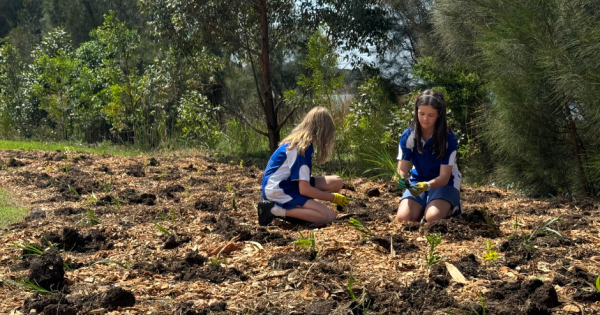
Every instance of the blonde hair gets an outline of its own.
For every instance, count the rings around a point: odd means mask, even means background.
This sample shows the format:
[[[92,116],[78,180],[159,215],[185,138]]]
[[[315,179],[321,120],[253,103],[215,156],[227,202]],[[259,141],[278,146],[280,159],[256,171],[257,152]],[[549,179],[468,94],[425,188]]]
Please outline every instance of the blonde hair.
[[[297,147],[298,153],[304,156],[306,149],[312,144],[316,145],[317,153],[317,162],[321,164],[325,163],[329,158],[334,145],[334,131],[335,129],[333,119],[327,109],[323,107],[316,107],[307,113],[302,122],[296,126],[286,138],[282,140],[280,144],[289,143],[288,150]]]

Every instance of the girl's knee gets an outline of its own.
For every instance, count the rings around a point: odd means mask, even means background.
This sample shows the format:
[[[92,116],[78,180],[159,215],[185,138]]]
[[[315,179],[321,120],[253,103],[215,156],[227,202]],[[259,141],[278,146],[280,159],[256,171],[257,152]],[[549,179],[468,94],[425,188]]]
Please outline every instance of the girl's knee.
[[[441,210],[437,208],[433,207],[429,208],[428,208],[425,214],[425,219],[430,223],[438,221],[446,218],[447,217],[447,213],[448,211]]]

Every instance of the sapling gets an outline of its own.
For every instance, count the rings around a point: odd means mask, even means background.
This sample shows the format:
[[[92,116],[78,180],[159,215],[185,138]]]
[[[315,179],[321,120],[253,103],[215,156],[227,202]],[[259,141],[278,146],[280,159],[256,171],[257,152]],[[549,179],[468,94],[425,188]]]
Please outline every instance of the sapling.
[[[155,222],[153,222],[153,223],[158,230],[163,233],[167,235],[171,235],[171,234],[167,229]]]
[[[427,267],[429,268],[435,264],[436,264],[441,261],[441,257],[440,257],[438,252],[435,251],[435,248],[440,244],[442,240],[442,236],[439,233],[435,234],[426,236],[427,241],[429,245],[430,245],[428,254],[426,256]]]
[[[483,256],[486,261],[495,261],[498,259],[498,255],[497,250],[495,250],[491,240],[488,239],[486,242],[486,251],[487,251]]]
[[[356,219],[351,217],[348,222],[347,225],[353,227],[358,231],[366,235],[372,235],[372,233],[369,228],[364,225],[363,223]]]
[[[293,244],[300,246],[304,251],[306,251],[310,249],[314,251],[316,246],[316,242],[314,232],[310,232],[309,234],[309,238],[306,238],[299,230],[298,234],[299,232],[301,239],[293,242]]]

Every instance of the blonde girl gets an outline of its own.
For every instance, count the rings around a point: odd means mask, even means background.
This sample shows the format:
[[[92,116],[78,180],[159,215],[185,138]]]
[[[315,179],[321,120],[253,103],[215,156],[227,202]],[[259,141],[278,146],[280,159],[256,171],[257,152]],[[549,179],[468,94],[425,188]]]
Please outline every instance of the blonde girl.
[[[336,218],[336,213],[328,207],[314,200],[315,199],[330,201],[341,206],[346,206],[351,199],[335,192],[340,191],[344,183],[338,176],[311,176],[313,152],[316,148],[316,159],[319,164],[323,164],[328,160],[334,145],[334,123],[330,114],[325,107],[314,107],[304,118],[280,144],[278,148],[271,156],[263,176],[262,185],[262,199],[258,205],[258,219],[261,226],[269,225],[275,217],[290,217],[310,222],[333,222]]]

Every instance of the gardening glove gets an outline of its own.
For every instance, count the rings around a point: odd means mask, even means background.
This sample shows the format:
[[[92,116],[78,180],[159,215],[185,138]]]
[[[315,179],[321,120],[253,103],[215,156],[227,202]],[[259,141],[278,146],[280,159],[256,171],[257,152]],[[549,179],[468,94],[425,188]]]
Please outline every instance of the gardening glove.
[[[343,195],[337,193],[333,193],[334,197],[333,201],[332,202],[338,205],[343,207],[349,204],[349,203],[352,199]]]
[[[407,180],[403,178],[398,178],[396,187],[398,190],[403,190],[409,187],[410,185],[411,184]]]
[[[420,195],[422,193],[429,190],[430,188],[430,184],[427,182],[418,182],[418,183],[410,185],[410,187],[408,188],[411,195],[415,196],[415,197]]]

